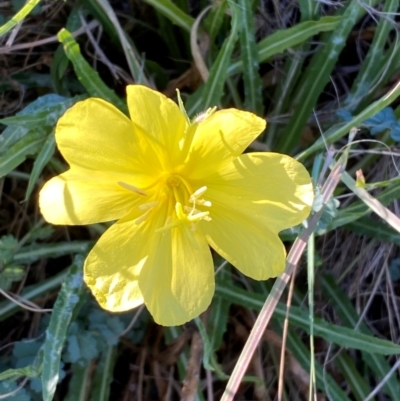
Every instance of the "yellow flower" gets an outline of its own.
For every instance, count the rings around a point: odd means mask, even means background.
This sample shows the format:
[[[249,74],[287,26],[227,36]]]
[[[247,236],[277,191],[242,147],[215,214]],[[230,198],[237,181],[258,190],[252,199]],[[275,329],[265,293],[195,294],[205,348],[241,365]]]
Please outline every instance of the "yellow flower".
[[[56,141],[60,151],[70,166],[69,170],[47,182],[40,193],[40,209],[46,220],[54,224],[87,224],[117,220],[101,237],[88,256],[84,266],[84,279],[102,307],[113,312],[125,311],[136,307],[144,302],[157,323],[168,326],[182,324],[197,316],[209,306],[214,292],[214,267],[209,245],[244,274],[258,280],[277,276],[284,270],[285,250],[277,232],[300,223],[308,216],[313,198],[310,176],[302,165],[288,156],[274,153],[241,153],[265,128],[266,122],[251,113],[232,109],[218,111],[210,110],[190,123],[186,115],[174,102],[157,92],[137,84],[126,87],[130,119],[109,103],[97,98],[81,101],[68,110],[58,122],[56,130]]]

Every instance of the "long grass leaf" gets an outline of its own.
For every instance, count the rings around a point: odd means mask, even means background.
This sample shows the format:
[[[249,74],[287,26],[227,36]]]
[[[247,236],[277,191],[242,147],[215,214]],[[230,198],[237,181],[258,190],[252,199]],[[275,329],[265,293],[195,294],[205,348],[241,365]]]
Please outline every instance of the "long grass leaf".
[[[390,0],[384,2],[384,6],[381,12],[382,14],[375,32],[374,37],[367,54],[361,65],[360,69],[349,93],[345,101],[342,106],[350,111],[355,110],[360,103],[382,77],[384,74],[380,73],[383,69],[387,68],[387,64],[390,63],[391,55],[384,57],[383,52],[390,33],[395,27],[394,15],[398,9],[399,5],[399,0]]]
[[[240,0],[238,9],[242,20],[242,25],[240,39],[241,58],[243,67],[243,75],[245,98],[244,108],[261,116],[263,112],[262,93],[262,84],[259,72],[258,53],[255,39],[254,24],[254,15],[251,8],[251,3],[247,0]]]
[[[32,155],[37,153],[41,147],[44,141],[43,134],[37,131],[34,131],[29,134],[21,139],[15,144],[9,148],[7,152],[2,156],[0,156],[0,178],[3,177],[20,165],[24,161],[28,155]]]
[[[53,155],[55,151],[55,141],[54,134],[51,134],[45,141],[35,160],[29,180],[28,185],[25,196],[24,201],[28,200],[41,173],[44,168]]]
[[[328,341],[346,348],[351,348],[373,353],[385,355],[400,354],[400,346],[389,341],[380,339],[354,330],[329,323],[320,318],[315,317],[313,324],[315,336],[321,337]],[[236,287],[235,286],[217,285],[216,294],[232,302],[245,307],[259,311],[264,303],[264,297]],[[300,308],[292,306],[290,313],[290,324],[301,328],[309,333],[310,326],[310,322],[308,313]],[[278,303],[273,316],[279,319],[284,319],[286,315],[286,307]]]
[[[343,401],[350,401],[350,399],[335,381],[330,374],[326,372],[319,362],[315,361],[315,367],[316,379],[318,388],[328,395],[328,400]],[[290,329],[287,340],[288,347],[300,364],[308,371],[310,370],[310,352],[302,342],[297,333],[295,333]]]
[[[145,0],[145,2],[151,5],[159,12],[169,19],[173,23],[190,33],[192,25],[194,24],[194,19],[188,15],[177,6],[170,0]]]
[[[99,75],[86,61],[81,54],[80,49],[78,44],[67,29],[62,29],[58,34],[58,38],[63,45],[67,56],[72,63],[76,74],[79,80],[91,96],[95,97],[99,97],[114,104],[117,107],[126,114],[128,113],[126,104],[109,88],[105,84],[101,79]]]
[[[310,116],[323,89],[329,81],[331,72],[333,71],[339,56],[346,43],[347,37],[357,22],[366,12],[364,5],[357,1],[353,0],[348,5],[340,20],[338,25],[321,50],[316,53],[305,73],[303,79],[299,84],[299,89],[293,101],[292,106],[295,112],[280,136],[277,147],[281,153],[290,153],[295,145],[299,144],[299,138],[307,120]],[[378,0],[373,0],[374,4]]]
[[[220,52],[210,71],[210,76],[204,87],[204,92],[203,108],[205,109],[219,103],[223,95],[223,89],[227,75],[227,71],[232,53],[237,40],[240,29],[240,16],[239,7],[234,3],[230,3],[230,7],[232,12],[231,33],[224,43]]]
[[[46,334],[44,345],[44,349],[42,379],[42,392],[44,401],[52,401],[58,381],[61,355],[69,326],[74,313],[82,295],[84,294],[85,288],[83,282],[83,274],[82,270],[83,262],[83,257],[76,257],[74,264],[69,268],[69,272],[65,279],[53,308],[53,310]]]
[[[266,61],[276,54],[281,53],[290,48],[300,44],[311,37],[319,33],[334,30],[338,25],[340,21],[339,17],[329,16],[331,17],[323,17],[317,21],[309,21],[300,23],[292,27],[283,30],[279,30],[262,40],[257,44],[258,60],[260,63]],[[243,71],[243,66],[242,61],[238,60],[231,64],[228,69],[228,74],[230,75]]]
[[[112,23],[117,33],[125,55],[131,74],[135,80],[136,83],[142,83],[148,86],[152,86],[150,82],[147,78],[144,71],[144,63],[140,59],[140,57],[136,49],[129,39],[127,35],[122,28],[118,19],[113,9],[110,4],[107,0],[95,0],[100,6],[104,11]]]
[[[189,98],[186,105],[189,115],[193,115],[195,113],[206,109],[211,106],[215,106],[219,104],[223,95],[223,90],[227,77],[227,73],[232,53],[237,40],[241,25],[241,18],[238,5],[232,2],[229,2],[232,13],[231,30],[229,37],[225,41],[217,57],[210,70],[210,74],[208,80],[202,88]]]
[[[354,117],[348,122],[339,126],[333,127],[324,134],[323,138],[319,139],[296,157],[296,159],[300,161],[304,160],[314,153],[337,141],[349,133],[352,128],[360,126],[363,121],[374,116],[380,111],[392,103],[400,94],[400,83],[397,83],[395,87],[382,97],[367,107]]]
[[[66,270],[48,279],[33,285],[27,287],[19,294],[23,299],[27,301],[32,301],[37,298],[43,297],[47,293],[54,290],[60,286],[64,280],[68,271]],[[11,316],[15,313],[21,310],[21,306],[9,300],[4,301],[0,302],[0,322]]]
[[[370,388],[368,384],[362,377],[355,366],[352,358],[346,353],[343,352],[336,356],[334,360],[345,380],[347,385],[351,388],[352,394],[357,401],[363,401],[367,397],[370,392]]]
[[[41,0],[29,0],[12,18],[12,19],[0,27],[0,37],[2,36],[13,28],[25,18],[26,18],[35,6],[39,4]]]
[[[354,327],[358,325],[360,331],[369,335],[371,332],[367,325],[363,322],[359,322],[359,316],[346,294],[338,287],[334,279],[330,276],[324,275],[321,282],[324,293],[327,299],[329,299],[339,317],[340,317],[342,324],[348,327]],[[371,353],[365,352],[363,354],[363,359],[373,371],[378,381],[382,380],[390,370],[390,366],[383,356]],[[389,378],[384,387],[385,390],[392,400],[396,399],[400,391],[400,383],[397,381],[395,375]]]

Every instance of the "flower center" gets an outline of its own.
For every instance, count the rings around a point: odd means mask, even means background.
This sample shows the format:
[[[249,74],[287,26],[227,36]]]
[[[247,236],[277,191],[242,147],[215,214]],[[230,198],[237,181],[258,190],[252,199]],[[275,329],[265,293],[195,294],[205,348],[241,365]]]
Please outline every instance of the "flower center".
[[[167,207],[167,216],[163,226],[155,231],[163,233],[169,230],[178,227],[182,227],[188,236],[194,247],[198,249],[198,245],[193,233],[196,229],[197,223],[201,220],[210,221],[209,211],[198,210],[198,206],[209,208],[213,205],[209,201],[202,198],[207,189],[206,185],[194,191],[190,183],[180,175],[176,174],[165,174],[148,187],[144,188],[138,188],[130,184],[123,182],[117,182],[121,187],[142,196],[149,196],[149,202],[141,204],[138,208],[145,212],[134,221],[138,225],[150,217],[152,212],[159,207],[163,205]]]
[[[166,181],[168,186],[172,188],[173,187],[178,187],[180,183],[179,176],[171,175],[169,175]]]

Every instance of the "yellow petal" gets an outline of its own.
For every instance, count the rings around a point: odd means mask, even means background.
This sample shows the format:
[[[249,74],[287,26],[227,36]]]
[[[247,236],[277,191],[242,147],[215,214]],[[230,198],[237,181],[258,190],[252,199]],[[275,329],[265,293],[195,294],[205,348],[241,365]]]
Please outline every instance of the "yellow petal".
[[[229,210],[213,205],[212,221],[201,221],[199,224],[200,228],[205,235],[210,245],[222,256],[245,275],[257,280],[263,280],[277,276],[283,272],[285,265],[286,252],[283,244],[277,234],[271,232],[265,229],[261,229],[251,221],[240,215],[231,214]]]
[[[84,269],[84,280],[101,306],[105,309],[114,312],[119,312],[128,310],[134,308],[143,303],[143,297],[138,285],[138,280],[143,264],[148,256],[146,253],[147,245],[150,240],[147,224],[137,225],[135,224],[133,216],[129,218],[121,220],[109,228],[101,237],[89,254],[85,262]]]
[[[146,304],[155,321],[159,324],[166,326],[180,325],[198,316],[210,305],[214,291],[214,274],[213,263],[210,250],[204,236],[196,230],[191,232],[198,246],[195,248],[182,227],[178,227],[160,234],[156,242],[151,243],[150,257],[144,265],[139,278],[139,285]]]
[[[127,88],[127,100],[130,116],[133,124],[150,137],[165,150],[165,158],[168,160],[162,160],[166,169],[178,163],[180,147],[179,143],[182,141],[188,124],[185,117],[180,110],[177,104],[162,94],[147,87],[139,85],[129,85]]]
[[[135,143],[134,128],[130,120],[111,104],[97,98],[91,98],[77,103],[67,111],[58,121],[55,136],[58,147],[64,157],[71,166],[75,165],[92,170],[126,173],[136,171],[134,162],[137,149]]]
[[[52,224],[81,225],[115,220],[123,217],[127,215],[140,203],[146,203],[146,197],[127,190],[118,185],[118,181],[127,181],[133,178],[128,175],[93,171],[75,167],[60,175],[53,178],[47,182],[41,190],[39,196],[39,204],[41,212],[45,219]]]
[[[313,190],[310,177],[304,166],[289,156],[270,152],[266,153],[251,153],[241,155],[219,172],[207,178],[206,182],[200,182],[197,186],[206,185],[208,189],[204,196],[213,203],[210,211],[212,219],[214,207],[225,208],[233,217],[239,214],[245,217],[254,224],[276,233],[282,230],[299,224],[309,216],[313,200]]]
[[[191,179],[196,179],[208,176],[228,163],[243,152],[248,146],[266,127],[266,121],[250,113],[233,109],[219,110],[197,125],[192,126],[195,131],[188,160],[185,169],[189,174]]]

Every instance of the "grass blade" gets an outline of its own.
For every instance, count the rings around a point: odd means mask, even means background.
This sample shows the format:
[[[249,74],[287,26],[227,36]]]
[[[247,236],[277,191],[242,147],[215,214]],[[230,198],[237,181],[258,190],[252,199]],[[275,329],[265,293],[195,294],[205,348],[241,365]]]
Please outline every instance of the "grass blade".
[[[225,41],[218,55],[218,56],[210,70],[210,74],[206,83],[202,88],[189,98],[187,104],[188,114],[192,115],[201,110],[206,110],[208,107],[218,105],[223,95],[223,90],[226,80],[231,56],[238,37],[241,25],[241,17],[238,5],[230,1],[231,12],[232,10],[231,31],[229,36]]]
[[[339,24],[326,42],[324,46],[313,58],[299,85],[299,89],[293,101],[292,106],[296,111],[285,128],[280,137],[277,148],[280,152],[285,153],[291,152],[294,146],[299,143],[299,138],[305,124],[317,102],[319,96],[330,79],[330,75],[334,68],[340,54],[346,43],[347,37],[356,23],[366,12],[364,5],[357,1],[353,0],[348,5],[340,20]]]
[[[24,201],[25,202],[28,200],[39,177],[43,169],[46,165],[53,155],[55,151],[55,141],[54,134],[51,134],[45,141],[35,160],[33,167],[28,184]]]
[[[52,401],[58,381],[61,355],[69,326],[78,305],[81,297],[84,293],[85,289],[83,282],[83,274],[82,269],[83,261],[83,257],[77,257],[74,263],[69,270],[53,308],[52,315],[48,327],[44,344],[43,370],[42,373],[42,392],[44,401]]]
[[[35,6],[39,4],[41,0],[29,0],[12,18],[12,19],[0,27],[0,37],[12,29],[26,17],[32,10]]]
[[[194,24],[194,19],[188,15],[178,7],[170,0],[145,0],[145,2],[151,5],[159,12],[170,20],[174,24],[181,27],[189,33],[190,33],[192,25]]]
[[[359,321],[359,317],[357,313],[346,294],[338,287],[334,279],[329,276],[322,276],[322,287],[327,299],[329,299],[335,310],[339,316],[343,324],[349,327],[354,327],[358,325],[360,331],[367,334],[372,333],[365,323]],[[371,353],[365,352],[363,354],[363,359],[369,367],[373,370],[374,374],[378,381],[382,380],[390,370],[390,366],[389,365],[383,356]],[[384,387],[385,391],[389,395],[391,399],[396,399],[398,394],[400,393],[400,383],[397,381],[395,375],[389,378]]]
[[[392,103],[400,94],[400,83],[397,83],[395,87],[382,97],[363,110],[356,116],[353,117],[351,121],[340,126],[336,126],[334,127],[324,134],[324,137],[319,139],[296,157],[296,159],[300,161],[304,160],[317,151],[326,148],[326,146],[337,141],[349,133],[352,128],[360,126],[363,121],[374,116],[380,111]]]
[[[279,30],[262,40],[257,44],[258,60],[260,63],[266,61],[273,56],[286,50],[302,43],[306,40],[315,35],[322,32],[331,31],[337,27],[340,21],[340,17],[322,17],[320,20],[303,22],[298,24],[293,27],[282,30]],[[230,75],[243,71],[243,66],[242,61],[238,60],[230,65],[228,69],[228,74]]]
[[[384,2],[384,7],[382,11],[385,15],[381,17],[378,25],[376,29],[372,43],[364,60],[362,63],[360,70],[353,84],[352,88],[343,105],[343,107],[351,111],[355,110],[359,104],[371,90],[382,78],[385,74],[379,73],[383,70],[387,68],[387,63],[390,63],[390,59],[386,59],[383,64],[383,60],[382,53],[388,39],[391,30],[395,29],[394,14],[398,10],[399,4],[399,0],[390,0]],[[375,62],[379,59],[379,63]]]
[[[327,341],[338,345],[344,348],[351,348],[360,350],[371,353],[375,353],[385,355],[391,355],[400,354],[400,345],[365,334],[355,330],[329,323],[320,318],[315,317],[313,322],[314,336],[323,338]],[[264,303],[264,297],[239,288],[235,286],[217,285],[216,294],[233,303],[258,311],[260,310]],[[302,328],[308,333],[310,332],[310,321],[308,311],[304,311],[299,307],[292,306],[289,316],[290,324]],[[274,313],[274,317],[283,320],[286,315],[286,306],[282,304],[278,303]]]
[[[58,34],[58,38],[63,45],[67,56],[72,63],[76,74],[79,80],[91,96],[95,97],[99,97],[113,104],[126,114],[128,113],[126,104],[109,88],[104,84],[99,75],[86,61],[81,54],[80,49],[78,44],[67,29],[62,29]]]
[[[150,82],[147,78],[143,70],[144,68],[144,63],[140,60],[140,56],[134,46],[130,41],[127,35],[123,30],[113,8],[112,8],[107,0],[95,0],[100,6],[104,11],[112,23],[113,27],[117,31],[119,38],[121,44],[124,51],[125,55],[131,74],[137,84],[142,83],[148,86],[152,86]]]
[[[262,84],[260,76],[258,72],[259,70],[258,55],[254,32],[254,16],[251,7],[252,3],[246,0],[240,0],[239,5],[239,11],[242,21],[242,25],[240,37],[241,57],[243,68],[243,74],[245,97],[245,109],[253,112],[261,116],[263,112],[262,91]]]
[[[0,178],[3,177],[20,165],[21,163],[25,161],[28,155],[32,155],[38,152],[44,141],[43,134],[37,131],[34,131],[29,134],[18,141],[17,143],[10,147],[8,151],[2,156],[0,156]]]

